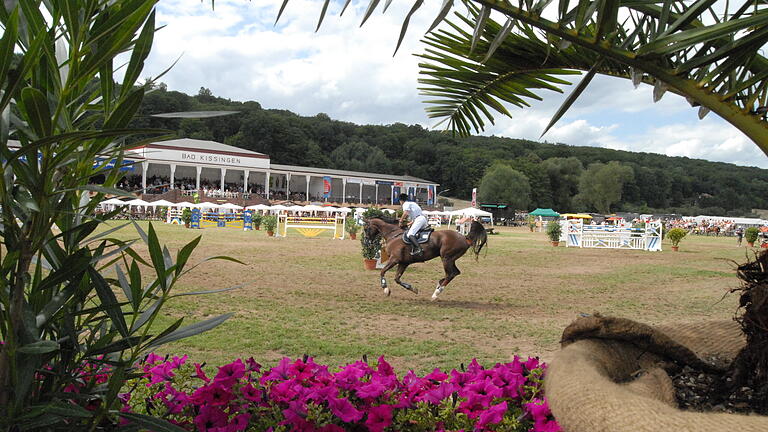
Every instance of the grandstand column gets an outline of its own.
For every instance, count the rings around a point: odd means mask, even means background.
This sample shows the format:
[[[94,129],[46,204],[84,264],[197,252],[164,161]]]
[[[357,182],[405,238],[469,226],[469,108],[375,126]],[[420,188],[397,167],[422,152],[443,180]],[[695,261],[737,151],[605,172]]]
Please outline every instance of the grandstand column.
[[[170,164],[170,189],[174,189],[175,179],[176,164]]]
[[[342,203],[345,203],[346,201],[346,187],[347,179],[346,177],[342,177]]]
[[[378,183],[376,183],[375,186],[375,193],[374,197],[375,205],[379,206],[378,197]]]
[[[244,175],[243,182],[244,180],[243,187],[243,191],[244,193],[248,193],[248,186],[249,174],[249,170],[245,169],[244,171]]]
[[[359,194],[359,203],[362,204],[363,188],[363,182],[361,178],[359,185],[360,183]]]
[[[266,172],[265,173],[265,197],[268,201],[270,197],[270,172],[268,171]]]
[[[310,202],[310,185],[311,177],[310,175],[306,175],[306,193],[305,198],[307,202]]]
[[[291,176],[290,173],[286,173],[288,174],[285,174],[286,178],[286,199],[289,200],[290,200],[290,189],[289,191],[290,184],[290,180]]]
[[[197,166],[196,169],[196,190],[198,190],[199,192],[200,186],[200,179],[202,168],[202,166]]]
[[[221,173],[221,180],[220,184],[222,193],[225,189],[225,184],[226,168],[222,168],[220,169]]]
[[[147,174],[149,163],[148,161],[144,161],[142,164],[142,193],[146,193],[147,181]]]

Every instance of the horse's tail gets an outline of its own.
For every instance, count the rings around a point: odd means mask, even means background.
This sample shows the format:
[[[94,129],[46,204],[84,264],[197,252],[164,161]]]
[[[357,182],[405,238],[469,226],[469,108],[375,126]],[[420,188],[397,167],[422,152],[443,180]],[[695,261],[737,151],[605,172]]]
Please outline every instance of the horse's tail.
[[[475,255],[477,261],[480,252],[487,243],[487,234],[484,227],[478,221],[473,221],[471,225],[469,234],[466,237],[471,243],[472,250]]]

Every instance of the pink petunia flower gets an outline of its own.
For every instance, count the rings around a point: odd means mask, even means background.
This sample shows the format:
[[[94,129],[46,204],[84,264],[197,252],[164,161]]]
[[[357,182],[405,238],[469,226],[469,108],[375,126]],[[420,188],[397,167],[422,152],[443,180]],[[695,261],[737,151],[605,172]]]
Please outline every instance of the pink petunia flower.
[[[263,394],[262,390],[258,389],[254,387],[249,383],[243,386],[241,390],[243,397],[247,400],[251,402],[261,402]]]
[[[214,382],[231,387],[234,383],[245,375],[245,366],[240,358],[229,364],[219,367],[219,371],[214,378]]]
[[[445,382],[441,384],[430,390],[425,393],[422,400],[423,400],[435,405],[439,405],[442,401],[450,397],[458,388],[456,385],[449,382]]]
[[[201,406],[199,414],[195,418],[194,423],[198,431],[202,432],[206,432],[211,429],[221,427],[226,425],[228,419],[226,414],[220,409],[216,407],[205,405]]]
[[[347,398],[328,398],[328,404],[333,414],[340,418],[343,422],[354,422],[360,420],[364,413],[356,409]]]
[[[374,399],[378,397],[384,393],[388,389],[377,380],[373,380],[368,383],[360,386],[356,391],[357,396],[363,399]]]
[[[491,424],[495,424],[501,422],[507,410],[508,406],[506,401],[499,404],[491,406],[488,410],[484,411],[480,416],[478,421],[475,426],[475,431],[480,431],[485,429],[486,425]]]
[[[434,371],[424,377],[426,379],[441,382],[447,379],[450,376],[440,371],[440,369],[435,367]]]
[[[366,425],[371,432],[383,432],[385,428],[389,427],[392,423],[392,414],[393,406],[389,405],[382,405],[378,406],[372,407],[368,410],[368,416],[365,422]]]
[[[202,368],[202,365],[198,363],[194,363],[194,366],[196,371],[194,375],[192,375],[193,378],[197,378],[202,380],[206,382],[206,383],[210,382],[210,380],[205,373]]]

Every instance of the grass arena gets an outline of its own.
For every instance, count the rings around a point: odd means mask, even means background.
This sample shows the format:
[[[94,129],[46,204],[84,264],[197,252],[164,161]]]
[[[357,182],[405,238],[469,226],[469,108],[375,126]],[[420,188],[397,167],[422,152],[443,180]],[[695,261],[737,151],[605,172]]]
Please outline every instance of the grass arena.
[[[602,312],[654,324],[731,317],[738,299],[729,297],[721,301],[725,292],[737,284],[733,261],[743,262],[748,249],[736,246],[735,238],[688,236],[677,253],[670,251],[666,240],[663,252],[552,247],[544,233],[532,233],[522,228],[497,228],[498,234],[489,237],[487,252],[477,262],[468,255],[456,262],[462,272],[435,303],[429,300],[435,280],[443,276],[440,260],[411,266],[402,279],[422,289],[418,296],[395,285],[391,297],[383,297],[377,272],[363,270],[359,241],[331,239],[329,232],[310,239],[296,233],[284,238],[268,237],[265,232],[228,228],[191,229],[155,222],[155,228],[172,253],[199,234],[203,237],[190,262],[194,263],[209,256],[226,255],[242,260],[246,265],[217,260],[199,267],[180,281],[180,291],[210,290],[244,284],[241,288],[223,293],[175,298],[167,305],[164,325],[183,316],[193,322],[231,311],[235,316],[213,331],[163,347],[165,353],[182,354],[216,365],[238,357],[254,357],[268,365],[285,356],[296,357],[306,353],[327,364],[343,364],[365,355],[375,358],[383,353],[400,372],[411,368],[423,372],[435,367],[454,368],[474,357],[489,364],[511,358],[514,354],[538,356],[547,361],[559,347],[560,332],[580,313]],[[136,231],[127,226],[113,235],[123,239],[134,238]]]

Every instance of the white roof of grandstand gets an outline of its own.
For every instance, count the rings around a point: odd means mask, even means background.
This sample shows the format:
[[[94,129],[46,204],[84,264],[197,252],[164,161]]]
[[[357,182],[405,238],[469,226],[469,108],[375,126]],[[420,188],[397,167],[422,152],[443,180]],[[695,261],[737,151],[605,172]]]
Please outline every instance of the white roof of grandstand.
[[[422,185],[439,185],[432,181],[405,175],[401,176],[395,175],[375,173],[371,173],[331,169],[323,168],[283,165],[270,163],[270,169],[279,171],[298,172],[313,174],[335,176],[341,176],[359,178],[364,178],[374,180],[384,180],[413,183],[418,183]]]
[[[213,141],[193,139],[189,138],[183,138],[179,139],[162,141],[149,144],[146,146],[150,147],[154,145],[161,146],[178,148],[180,150],[206,150],[220,152],[225,152],[238,153],[247,156],[256,156],[261,157],[266,156],[265,154],[252,151]]]

